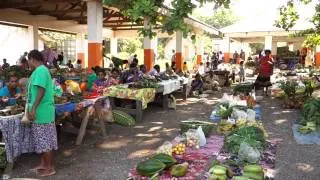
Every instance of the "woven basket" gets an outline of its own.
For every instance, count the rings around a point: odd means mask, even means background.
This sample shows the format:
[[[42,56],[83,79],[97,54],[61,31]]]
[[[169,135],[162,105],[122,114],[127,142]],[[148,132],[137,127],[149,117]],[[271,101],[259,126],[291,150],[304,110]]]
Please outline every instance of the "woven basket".
[[[209,137],[211,133],[215,126],[216,125],[210,122],[202,121],[182,121],[180,125],[180,129],[181,133],[182,134],[186,132],[190,129],[196,129],[200,126],[201,126],[204,133],[206,137]]]

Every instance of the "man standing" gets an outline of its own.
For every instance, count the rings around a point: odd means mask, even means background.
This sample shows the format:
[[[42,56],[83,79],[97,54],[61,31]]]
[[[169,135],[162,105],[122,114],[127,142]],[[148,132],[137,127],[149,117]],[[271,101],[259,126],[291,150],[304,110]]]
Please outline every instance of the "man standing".
[[[9,63],[7,63],[7,59],[4,58],[3,61],[2,69],[6,69],[10,67]]]
[[[245,61],[245,53],[241,48],[240,57],[243,61]]]
[[[237,51],[235,51],[235,53],[233,55],[233,63],[235,64],[237,61],[239,57],[239,55]]]

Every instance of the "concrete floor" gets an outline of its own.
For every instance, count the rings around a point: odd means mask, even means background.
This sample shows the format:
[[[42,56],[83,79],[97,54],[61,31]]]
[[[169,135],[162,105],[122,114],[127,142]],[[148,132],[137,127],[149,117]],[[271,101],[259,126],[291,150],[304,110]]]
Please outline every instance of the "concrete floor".
[[[57,175],[45,179],[64,180],[70,179],[75,180],[125,180],[130,169],[143,158],[148,156],[159,146],[165,141],[171,140],[179,134],[179,122],[191,118],[199,120],[207,120],[212,110],[213,105],[217,99],[221,97],[221,94],[209,98],[197,99],[190,99],[185,103],[178,103],[176,111],[170,110],[163,110],[157,107],[148,108],[145,113],[143,122],[138,122],[135,128],[127,128],[116,125],[111,125],[107,126],[107,137],[103,139],[95,130],[89,130],[84,142],[81,146],[74,146],[75,136],[70,134],[63,134],[63,138],[60,144],[60,149],[56,153]],[[281,140],[277,149],[275,179],[280,180],[315,180],[320,179],[320,145],[298,145],[293,138],[292,133],[291,126],[293,122],[297,117],[298,113],[294,111],[286,110],[281,109],[279,101],[268,98],[261,102],[263,109],[263,120],[266,129],[269,133],[270,138]],[[18,159],[11,177],[22,178],[37,178],[37,176],[28,170],[36,164],[37,156],[33,155],[24,155]]]

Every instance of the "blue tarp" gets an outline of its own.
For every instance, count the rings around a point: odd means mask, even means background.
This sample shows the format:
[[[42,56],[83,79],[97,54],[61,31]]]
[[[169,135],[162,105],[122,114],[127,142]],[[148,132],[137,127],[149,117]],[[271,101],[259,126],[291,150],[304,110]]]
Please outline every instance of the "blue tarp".
[[[55,105],[55,110],[57,115],[60,115],[64,113],[65,112],[74,112],[76,108],[76,104],[74,103],[70,103],[72,102],[68,103],[67,103],[59,105]]]
[[[294,139],[295,139],[298,144],[316,144],[320,145],[320,131],[313,132],[306,134],[301,134],[298,130],[300,125],[298,124],[293,124],[292,128],[293,132]]]

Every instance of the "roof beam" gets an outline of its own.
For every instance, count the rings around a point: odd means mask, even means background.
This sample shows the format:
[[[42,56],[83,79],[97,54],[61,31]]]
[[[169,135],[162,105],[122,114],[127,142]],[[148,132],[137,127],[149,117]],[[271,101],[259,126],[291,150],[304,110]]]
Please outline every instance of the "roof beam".
[[[47,1],[42,0],[42,1],[31,2],[17,3],[9,3],[8,1],[0,3],[0,9],[11,8],[22,8],[31,7],[40,6],[46,4],[50,4],[67,3],[74,3],[81,2],[81,0],[45,0]]]

